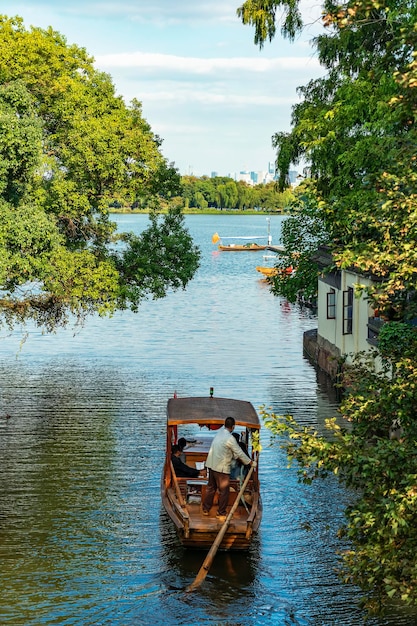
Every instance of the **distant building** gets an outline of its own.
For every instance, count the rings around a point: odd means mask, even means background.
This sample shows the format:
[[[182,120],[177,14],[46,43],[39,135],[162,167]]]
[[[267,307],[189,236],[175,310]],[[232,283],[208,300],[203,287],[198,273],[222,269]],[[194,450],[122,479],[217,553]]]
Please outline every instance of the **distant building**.
[[[239,173],[236,180],[241,181],[243,181],[250,185],[253,185],[253,181],[251,177],[251,173],[242,171],[242,172]]]
[[[234,172],[226,175],[234,181],[243,181],[250,185],[266,184],[277,179],[277,173],[274,162],[268,162],[268,167],[266,171],[263,170],[255,171],[242,170],[238,173]],[[219,176],[218,171],[212,171],[210,177],[214,178]],[[294,175],[296,178],[297,172],[290,172],[290,175]]]

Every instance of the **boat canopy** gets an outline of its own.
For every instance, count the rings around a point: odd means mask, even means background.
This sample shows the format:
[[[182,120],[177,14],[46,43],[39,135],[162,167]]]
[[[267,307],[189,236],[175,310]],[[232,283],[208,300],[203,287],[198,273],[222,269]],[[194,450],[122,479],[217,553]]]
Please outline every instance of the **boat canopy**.
[[[172,398],[168,400],[167,409],[167,419],[168,425],[174,425],[191,423],[203,425],[223,425],[226,417],[233,417],[238,425],[246,427],[250,429],[259,429],[260,425],[259,418],[253,406],[250,402],[226,398],[210,397],[191,397],[187,398]]]

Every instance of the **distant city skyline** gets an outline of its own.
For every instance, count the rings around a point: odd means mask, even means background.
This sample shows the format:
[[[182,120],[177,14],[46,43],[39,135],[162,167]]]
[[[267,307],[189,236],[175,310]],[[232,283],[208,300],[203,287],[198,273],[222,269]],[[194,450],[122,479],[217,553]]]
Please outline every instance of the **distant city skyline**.
[[[217,171],[211,171],[210,174],[206,173],[199,176],[195,174],[186,174],[198,178],[205,176],[212,178],[217,177],[227,177],[237,181],[243,181],[249,184],[264,184],[276,180],[277,176],[275,169],[275,164],[272,162],[268,162],[268,167],[264,170],[241,170],[238,172],[230,172],[226,174],[222,174]],[[289,172],[289,180],[291,185],[297,184],[297,176],[299,176],[299,171],[292,169]]]

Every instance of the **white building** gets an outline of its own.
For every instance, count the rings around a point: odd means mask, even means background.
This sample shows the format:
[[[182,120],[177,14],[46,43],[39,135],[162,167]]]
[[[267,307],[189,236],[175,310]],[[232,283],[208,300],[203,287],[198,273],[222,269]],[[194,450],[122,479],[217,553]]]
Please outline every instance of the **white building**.
[[[316,332],[308,331],[304,337],[304,346],[307,353],[319,367],[335,378],[340,370],[341,362],[352,363],[353,355],[359,352],[367,352],[375,348],[379,330],[384,322],[377,316],[369,303],[364,289],[358,296],[357,285],[368,287],[375,284],[371,279],[349,270],[338,270],[328,273],[324,273],[319,277],[317,303],[318,328]],[[322,249],[319,254],[318,262],[320,267],[329,267],[331,260],[329,253]]]

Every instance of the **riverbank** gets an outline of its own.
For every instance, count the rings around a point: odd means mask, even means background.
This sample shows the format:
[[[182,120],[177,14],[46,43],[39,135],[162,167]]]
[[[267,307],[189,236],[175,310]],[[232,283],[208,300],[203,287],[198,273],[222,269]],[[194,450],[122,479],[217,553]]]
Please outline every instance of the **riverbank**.
[[[229,215],[240,216],[244,215],[248,216],[259,215],[271,215],[269,216],[287,215],[286,212],[279,210],[274,211],[256,210],[247,210],[225,209],[191,209],[182,208],[183,215]],[[149,210],[137,209],[133,209],[129,208],[111,208],[109,213],[122,214],[148,214]],[[167,213],[167,209],[162,209],[160,213]]]

